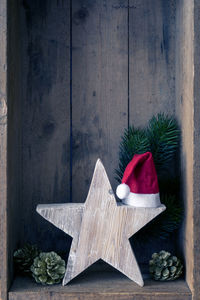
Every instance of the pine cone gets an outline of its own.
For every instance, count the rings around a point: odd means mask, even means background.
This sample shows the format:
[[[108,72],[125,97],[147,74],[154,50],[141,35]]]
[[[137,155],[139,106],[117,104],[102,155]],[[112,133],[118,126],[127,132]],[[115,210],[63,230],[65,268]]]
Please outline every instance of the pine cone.
[[[65,272],[65,262],[59,255],[54,252],[50,252],[44,253],[45,252],[41,253],[40,254],[40,255],[34,259],[33,265],[31,267],[32,275],[37,283],[52,285],[60,282],[64,276]]]
[[[36,245],[34,245],[26,244],[25,246],[15,251],[13,257],[14,257],[14,261],[15,267],[17,272],[23,274],[27,274],[31,275],[31,273],[30,268],[33,263],[34,259],[35,258],[39,255],[39,251]]]
[[[180,260],[176,256],[172,256],[169,252],[163,250],[158,253],[153,253],[152,258],[153,259],[149,261],[149,269],[150,273],[155,280],[164,281],[174,280],[178,278],[182,273],[183,269],[183,266]]]

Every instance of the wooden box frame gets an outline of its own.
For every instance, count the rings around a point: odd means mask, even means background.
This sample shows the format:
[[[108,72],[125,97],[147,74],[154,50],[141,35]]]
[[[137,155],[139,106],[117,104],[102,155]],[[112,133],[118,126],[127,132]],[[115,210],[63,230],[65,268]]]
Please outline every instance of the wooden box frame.
[[[83,299],[132,299],[133,295],[138,299],[157,299],[161,296],[165,299],[179,299],[176,291],[182,288],[177,282],[166,285],[163,291],[162,286],[156,286],[148,290],[128,290],[127,294],[119,293],[115,293],[115,285],[110,293],[106,292],[100,295],[100,289],[105,287],[96,287],[96,291],[89,292],[89,284],[78,293],[77,295],[73,289],[69,292],[63,288],[47,289],[33,288],[30,284],[25,281],[22,289],[9,291],[13,276],[12,265],[13,241],[16,237],[12,236],[12,228],[17,220],[15,213],[15,208],[16,204],[12,203],[13,183],[13,178],[15,174],[10,175],[9,171],[10,158],[13,154],[12,142],[15,135],[14,133],[17,115],[17,109],[13,115],[12,108],[12,103],[19,94],[18,88],[20,81],[18,76],[19,65],[18,58],[15,52],[15,48],[18,42],[17,34],[19,34],[18,29],[16,25],[19,17],[17,7],[17,1],[13,0],[1,0],[0,7],[0,241],[0,300],[14,299],[46,299],[48,294],[49,299],[78,299],[79,295]],[[200,4],[198,0],[178,0],[179,10],[177,13],[178,33],[177,46],[177,98],[181,99],[177,106],[177,116],[181,125],[182,133],[182,143],[181,147],[182,157],[182,178],[183,194],[185,202],[185,208],[184,225],[182,237],[182,243],[185,255],[186,275],[186,281],[192,293],[183,292],[180,299],[192,299],[196,300],[200,299],[200,206],[200,190],[199,186],[200,178],[200,153],[199,149],[200,141],[200,93],[199,89],[200,67]]]

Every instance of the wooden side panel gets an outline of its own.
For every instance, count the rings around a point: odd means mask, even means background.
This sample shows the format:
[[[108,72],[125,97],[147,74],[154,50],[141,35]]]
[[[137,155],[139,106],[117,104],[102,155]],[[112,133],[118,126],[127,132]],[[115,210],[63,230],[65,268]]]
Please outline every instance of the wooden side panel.
[[[194,155],[193,178],[193,189],[194,205],[193,209],[194,213],[194,300],[200,299],[200,283],[199,285],[200,279],[200,189],[199,185],[200,179],[200,153],[199,149],[200,141],[200,88],[199,90],[200,82],[200,59],[199,61],[200,53],[200,29],[199,31],[200,25],[200,2],[195,0],[194,3],[194,138]],[[192,12],[191,19],[193,16],[193,10]]]
[[[0,262],[1,266],[0,271],[0,300],[6,300],[7,294],[7,55],[6,57],[7,51],[7,0],[2,0],[0,3]]]
[[[23,129],[22,136],[23,157],[22,164],[22,195],[20,207],[22,219],[21,238],[22,245],[25,241],[33,242],[37,242],[42,248],[47,249],[63,250],[66,238],[60,231],[56,231],[39,217],[35,211],[37,203],[45,203],[68,202],[70,193],[70,184],[69,180],[70,176],[70,1],[53,1],[49,0],[39,1],[24,0],[22,3],[22,12],[23,60],[23,64],[22,68],[23,78],[22,84],[23,90],[23,114],[22,125]],[[54,239],[55,233],[58,238],[59,242],[55,244]]]
[[[20,69],[21,65],[20,40],[20,0],[7,0],[8,11],[8,29],[7,52],[7,87],[8,109],[8,131],[7,138],[8,142],[7,153],[7,172],[8,170],[7,183],[8,188],[7,195],[7,206],[8,218],[7,223],[8,229],[8,287],[13,278],[13,251],[17,248],[19,240],[19,232],[20,228],[19,223],[20,210],[19,212],[20,188],[21,160],[21,109],[22,109],[20,92],[21,88],[21,82]]]
[[[102,160],[114,190],[116,186],[116,182],[114,178],[114,170],[117,166],[118,162],[118,149],[120,137],[127,124],[128,103],[127,98],[128,42],[128,10],[115,8],[117,1],[85,1],[74,0],[72,3],[72,116],[72,127],[73,147],[72,164],[73,168],[72,173],[72,198],[74,202],[84,202],[86,198],[95,164],[98,157]],[[121,3],[127,6],[128,0]]]
[[[177,22],[176,26],[177,32],[176,57],[176,113],[179,119],[181,126],[182,139],[181,140],[181,163],[182,195],[184,202],[184,209],[185,213],[184,218],[183,231],[180,240],[181,248],[184,253],[186,269],[186,280],[192,291],[195,287],[194,282],[194,267],[197,263],[194,259],[194,212],[195,205],[194,202],[194,137],[194,111],[193,76],[194,68],[193,45],[194,34],[193,13],[193,1],[183,0],[185,1],[177,1]]]
[[[129,58],[130,62],[129,67],[129,99],[130,115],[129,120],[130,125],[140,126],[144,126],[149,119],[156,113],[163,112],[171,114],[175,112],[175,52],[175,1],[155,0],[147,0],[143,1],[137,0],[129,0]]]

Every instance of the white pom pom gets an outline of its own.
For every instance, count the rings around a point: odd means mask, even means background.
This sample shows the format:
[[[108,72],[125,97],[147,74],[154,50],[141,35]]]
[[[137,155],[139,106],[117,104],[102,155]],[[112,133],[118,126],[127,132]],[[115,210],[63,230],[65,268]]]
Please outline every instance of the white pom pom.
[[[118,198],[123,199],[124,199],[129,195],[130,191],[130,189],[128,185],[124,183],[119,185],[118,186],[116,190],[116,193],[118,197]]]

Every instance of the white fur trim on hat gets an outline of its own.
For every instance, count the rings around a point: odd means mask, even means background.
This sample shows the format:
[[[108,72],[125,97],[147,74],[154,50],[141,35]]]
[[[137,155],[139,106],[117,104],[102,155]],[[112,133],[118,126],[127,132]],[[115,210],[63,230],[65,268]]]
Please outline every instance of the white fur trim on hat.
[[[132,192],[125,198],[123,198],[122,202],[127,205],[133,206],[136,207],[158,207],[161,205],[160,198],[160,197],[159,193],[153,194],[142,194],[132,193]]]
[[[124,183],[123,183],[119,185],[118,186],[116,190],[116,193],[119,199],[122,199],[127,198],[130,192],[130,189],[128,185]]]

